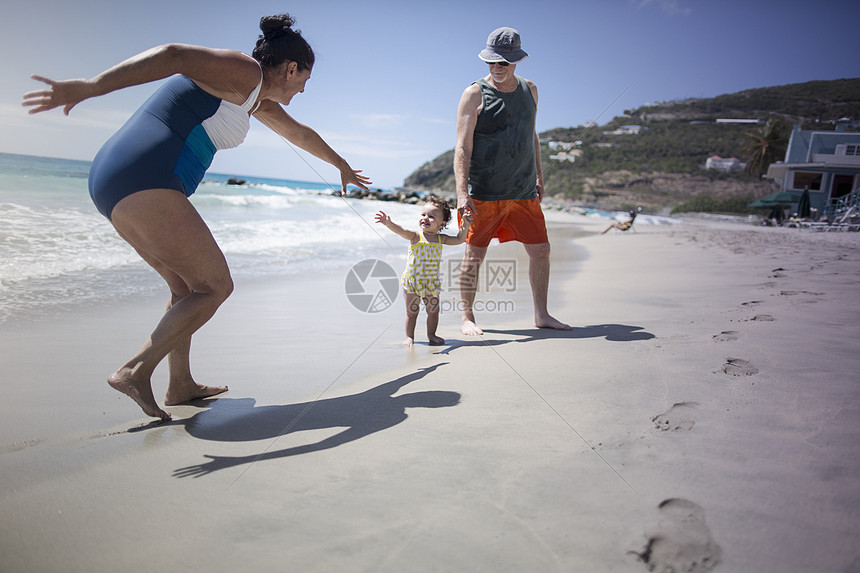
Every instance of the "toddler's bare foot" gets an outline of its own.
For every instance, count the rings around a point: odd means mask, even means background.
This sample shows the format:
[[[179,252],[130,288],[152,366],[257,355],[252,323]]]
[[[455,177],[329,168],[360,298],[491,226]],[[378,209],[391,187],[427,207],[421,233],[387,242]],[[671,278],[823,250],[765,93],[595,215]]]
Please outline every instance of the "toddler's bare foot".
[[[121,369],[108,378],[108,382],[111,387],[125,394],[134,400],[148,416],[159,418],[163,421],[171,420],[171,416],[160,408],[157,404],[154,398],[149,380],[143,381],[135,380],[127,369]]]
[[[413,338],[409,337],[408,337],[403,341],[402,346],[405,348],[410,348],[413,346],[414,342]]]
[[[173,389],[169,388],[166,394],[165,405],[172,406],[186,403],[197,399],[211,397],[228,391],[228,386],[207,386],[193,383],[184,385],[180,388]]]
[[[429,345],[434,346],[439,346],[444,345],[445,341],[444,339],[435,335],[428,335]]]

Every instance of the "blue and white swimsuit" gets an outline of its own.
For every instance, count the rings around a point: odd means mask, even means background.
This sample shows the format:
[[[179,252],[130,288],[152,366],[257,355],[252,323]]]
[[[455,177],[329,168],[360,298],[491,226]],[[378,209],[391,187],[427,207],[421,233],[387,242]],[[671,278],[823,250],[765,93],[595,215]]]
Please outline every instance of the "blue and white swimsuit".
[[[243,142],[250,128],[249,116],[262,86],[262,79],[241,106],[221,99],[207,92],[185,76],[177,75],[172,77],[154,93],[104,145],[93,160],[89,175],[90,194],[98,210],[109,219],[113,209],[120,200],[136,192],[149,189],[174,189],[188,196],[193,194],[211,163],[216,150],[236,147]]]

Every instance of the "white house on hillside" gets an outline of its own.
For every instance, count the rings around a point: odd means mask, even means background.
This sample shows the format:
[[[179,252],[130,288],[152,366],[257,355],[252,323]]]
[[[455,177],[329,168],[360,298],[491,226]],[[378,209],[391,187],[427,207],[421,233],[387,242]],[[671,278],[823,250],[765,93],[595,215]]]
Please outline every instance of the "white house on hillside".
[[[610,135],[639,135],[643,128],[641,125],[624,125],[613,131],[605,132],[603,134]]]
[[[706,169],[727,172],[744,169],[745,165],[739,159],[734,157],[730,158],[723,158],[717,155],[714,155],[707,158],[705,166]]]
[[[760,118],[756,119],[748,119],[726,118],[719,118],[715,120],[715,123],[720,124],[764,124],[765,120]]]
[[[774,163],[768,169],[767,178],[778,191],[802,191],[809,188],[811,206],[823,213],[849,195],[854,194],[860,187],[860,133],[843,131],[839,128],[835,131],[815,131],[801,130],[799,126],[794,126],[789,142],[784,162]]]

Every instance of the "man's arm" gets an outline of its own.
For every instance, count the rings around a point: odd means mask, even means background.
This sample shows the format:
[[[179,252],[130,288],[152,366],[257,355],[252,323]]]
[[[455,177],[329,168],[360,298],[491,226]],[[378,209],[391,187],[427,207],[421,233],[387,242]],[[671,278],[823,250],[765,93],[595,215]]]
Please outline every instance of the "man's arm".
[[[535,156],[537,180],[536,181],[536,189],[539,200],[542,200],[544,196],[544,189],[539,139],[535,124],[534,131],[534,136]],[[530,90],[536,106],[537,108],[538,98],[537,86],[529,80],[526,80]]]
[[[480,88],[477,84],[472,84],[462,94],[457,113],[457,139],[454,157],[454,164],[455,182],[458,201],[457,208],[461,213],[467,208],[474,211],[474,204],[468,192],[468,185],[470,165],[473,147],[473,138],[478,116],[482,107],[482,98]]]

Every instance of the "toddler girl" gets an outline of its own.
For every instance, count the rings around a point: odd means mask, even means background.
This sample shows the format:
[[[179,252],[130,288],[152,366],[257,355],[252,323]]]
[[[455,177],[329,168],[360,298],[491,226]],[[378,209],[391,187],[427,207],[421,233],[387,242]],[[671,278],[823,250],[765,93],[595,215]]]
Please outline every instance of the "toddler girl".
[[[441,289],[439,270],[443,245],[458,245],[464,242],[472,219],[472,214],[468,210],[462,217],[461,227],[456,237],[439,233],[451,219],[451,210],[448,204],[440,199],[431,197],[422,208],[418,230],[408,230],[395,223],[382,211],[376,214],[375,221],[383,224],[393,232],[410,241],[407,265],[400,282],[403,289],[407,315],[406,320],[406,338],[403,345],[410,348],[414,342],[414,332],[420,307],[420,301],[423,300],[427,314],[427,332],[430,345],[443,345],[445,340],[435,335],[439,317],[439,296]]]

